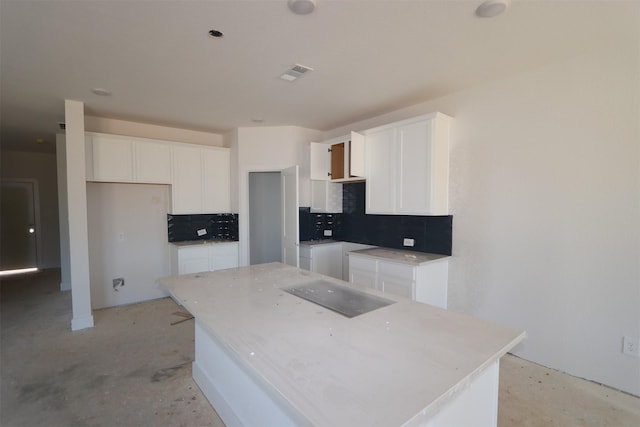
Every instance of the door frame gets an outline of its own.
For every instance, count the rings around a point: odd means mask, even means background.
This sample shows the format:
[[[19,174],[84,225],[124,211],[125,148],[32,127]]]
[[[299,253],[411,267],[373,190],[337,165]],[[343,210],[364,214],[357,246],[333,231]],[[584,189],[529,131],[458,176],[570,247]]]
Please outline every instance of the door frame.
[[[34,225],[36,232],[35,247],[36,257],[36,267],[38,268],[42,265],[41,261],[42,257],[41,253],[42,243],[42,231],[40,225],[41,224],[40,217],[40,203],[38,182],[36,179],[28,178],[16,178],[2,177],[0,180],[0,189],[6,183],[28,183],[32,185],[33,192],[34,214]]]

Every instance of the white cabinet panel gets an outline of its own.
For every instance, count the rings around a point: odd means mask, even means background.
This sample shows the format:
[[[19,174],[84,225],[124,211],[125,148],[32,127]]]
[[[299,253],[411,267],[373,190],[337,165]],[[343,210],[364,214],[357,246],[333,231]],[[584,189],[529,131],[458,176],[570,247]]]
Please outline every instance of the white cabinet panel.
[[[367,170],[366,203],[366,213],[371,214],[381,213],[383,214],[395,212],[395,194],[396,190],[395,181],[396,168],[395,164],[396,160],[395,130],[392,128],[388,128],[366,134],[366,166]]]
[[[339,137],[321,143],[311,142],[310,147],[310,179],[327,181],[340,182],[360,181],[364,179],[365,175],[365,145],[364,136],[352,131],[350,136]]]
[[[230,154],[228,150],[202,149],[203,171],[204,208],[203,209],[205,213],[221,213],[230,212]]]
[[[448,266],[448,262],[446,258],[418,265],[407,264],[390,261],[380,258],[373,258],[357,254],[349,253],[349,282],[359,284],[385,292],[443,308],[447,308]]]
[[[172,213],[177,214],[224,213],[230,211],[230,163],[229,150],[225,148],[211,148],[188,145],[179,146],[172,147],[173,156],[172,209]]]
[[[134,145],[135,151],[135,173],[137,182],[167,184],[171,184],[171,145],[159,142],[135,141]]]
[[[366,213],[375,214],[444,215],[448,214],[449,158],[449,131],[451,118],[440,113],[435,113],[365,131],[366,177],[367,181],[366,196]]]
[[[196,147],[186,146],[175,146],[172,148],[173,154],[173,174],[172,197],[172,213],[177,214],[203,213],[202,198],[203,187],[201,155],[201,149]]]
[[[310,180],[330,180],[331,158],[329,151],[331,144],[325,143],[319,143],[311,142],[310,147]]]
[[[134,178],[133,171],[133,142],[123,138],[104,135],[92,135],[90,137],[92,148],[92,157],[93,171],[92,176],[94,181],[119,182],[133,182]]]
[[[193,245],[183,246],[172,245],[172,274],[178,275],[225,269],[238,267],[238,242],[219,242],[217,243],[197,243]]]
[[[312,246],[304,245],[300,245],[300,268],[332,277],[342,279],[342,242],[335,242],[337,243],[317,244]]]

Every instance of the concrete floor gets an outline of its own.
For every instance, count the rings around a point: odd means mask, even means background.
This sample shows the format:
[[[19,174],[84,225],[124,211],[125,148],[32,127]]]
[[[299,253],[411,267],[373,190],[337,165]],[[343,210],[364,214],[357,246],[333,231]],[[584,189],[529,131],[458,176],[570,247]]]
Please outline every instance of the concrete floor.
[[[3,280],[0,286],[1,333],[0,426],[224,426],[191,377],[191,365],[194,355],[193,320],[170,326],[183,318],[172,313],[182,310],[169,298],[122,307],[94,311],[95,328],[70,332],[71,294],[58,292],[59,272],[52,270]],[[499,426],[640,426],[640,399],[588,381],[583,380],[507,355],[502,361],[500,375]]]

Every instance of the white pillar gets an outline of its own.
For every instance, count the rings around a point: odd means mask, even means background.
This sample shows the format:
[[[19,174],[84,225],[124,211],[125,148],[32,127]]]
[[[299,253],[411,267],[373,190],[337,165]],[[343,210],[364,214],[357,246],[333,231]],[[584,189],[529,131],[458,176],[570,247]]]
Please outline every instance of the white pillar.
[[[93,327],[94,323],[91,309],[88,243],[87,209],[85,155],[84,118],[84,104],[79,101],[65,100],[67,196],[69,237],[70,277],[71,283],[73,315],[71,329],[76,330]]]
[[[56,134],[56,141],[57,176],[58,188],[59,225],[60,239],[60,252],[61,274],[60,291],[71,291],[70,267],[69,244],[69,230],[68,213],[67,190],[66,159],[66,140],[64,134]]]

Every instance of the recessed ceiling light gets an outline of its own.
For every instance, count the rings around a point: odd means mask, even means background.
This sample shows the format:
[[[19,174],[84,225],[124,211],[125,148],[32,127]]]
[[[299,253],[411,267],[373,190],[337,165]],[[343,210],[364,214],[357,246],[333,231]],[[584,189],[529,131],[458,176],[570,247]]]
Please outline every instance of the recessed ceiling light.
[[[111,96],[112,94],[112,92],[106,89],[102,88],[94,88],[92,89],[91,90],[93,94],[100,96]]]
[[[208,32],[208,33],[210,37],[215,38],[222,38],[224,34],[221,31],[213,29]]]
[[[475,13],[479,17],[494,17],[504,12],[510,4],[510,0],[486,0],[477,8]]]
[[[315,10],[315,0],[288,0],[288,7],[293,13],[301,15],[305,15],[311,13]]]

